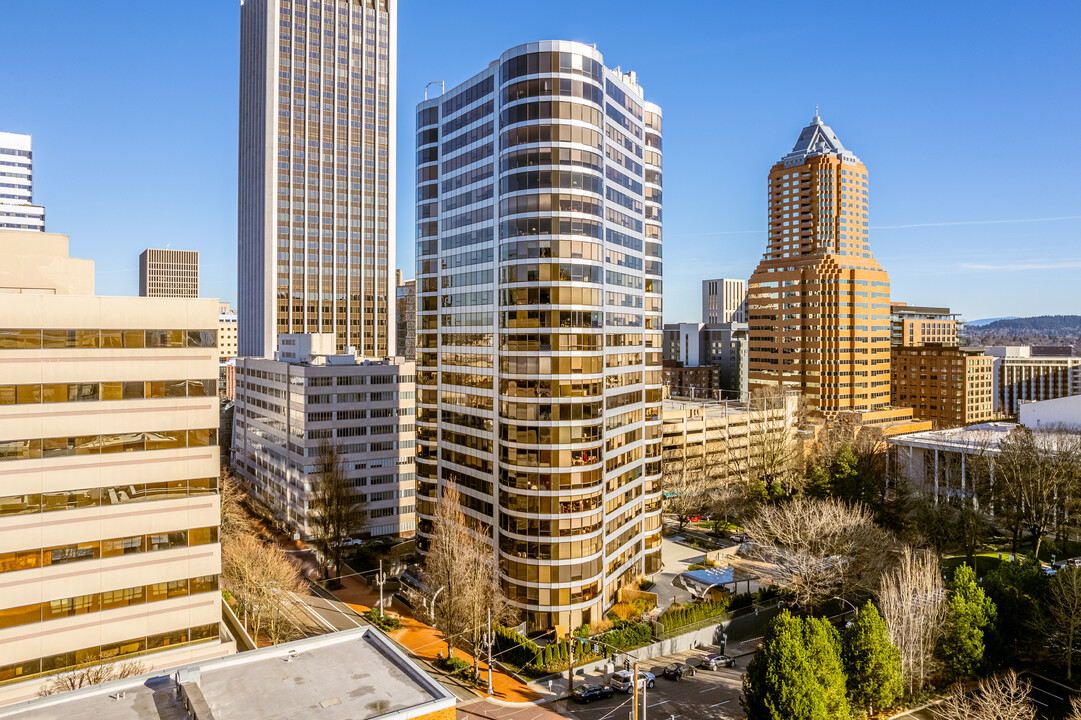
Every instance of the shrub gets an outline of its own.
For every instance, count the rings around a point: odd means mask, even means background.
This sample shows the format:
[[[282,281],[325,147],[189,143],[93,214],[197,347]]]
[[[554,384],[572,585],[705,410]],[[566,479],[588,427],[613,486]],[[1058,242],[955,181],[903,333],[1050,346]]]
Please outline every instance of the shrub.
[[[633,605],[625,602],[621,602],[614,605],[611,611],[618,619],[624,622],[629,622],[637,618],[641,613],[641,611],[636,609]]]
[[[723,615],[729,610],[729,598],[727,597],[721,600],[696,603],[684,606],[673,604],[660,616],[659,621],[666,630],[671,630],[701,621]]]
[[[461,675],[466,673],[472,671],[472,666],[470,662],[458,657],[449,659],[445,658],[440,658],[435,661],[436,666],[452,675]]]
[[[523,668],[542,665],[541,648],[520,633],[513,629],[497,625],[495,629],[495,651],[504,662]]]
[[[401,621],[397,618],[388,615],[378,610],[373,609],[364,613],[364,617],[375,626],[384,631],[391,631],[400,629],[402,625]]]

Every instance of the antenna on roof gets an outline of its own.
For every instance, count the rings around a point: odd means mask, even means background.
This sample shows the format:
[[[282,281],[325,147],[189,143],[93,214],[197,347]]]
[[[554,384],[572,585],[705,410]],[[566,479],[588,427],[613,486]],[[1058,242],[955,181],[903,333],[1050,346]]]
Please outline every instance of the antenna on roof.
[[[819,116],[819,106],[816,102],[815,111],[815,117],[818,118]]]

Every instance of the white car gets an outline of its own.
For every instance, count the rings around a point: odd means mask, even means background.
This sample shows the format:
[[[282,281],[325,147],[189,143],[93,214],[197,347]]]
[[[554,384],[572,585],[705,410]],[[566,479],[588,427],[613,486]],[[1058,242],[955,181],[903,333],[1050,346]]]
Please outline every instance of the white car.
[[[609,684],[614,690],[621,691],[629,694],[633,692],[633,682],[632,684],[633,671],[622,670],[613,674]],[[654,674],[648,672],[640,671],[638,674],[638,689],[647,688],[652,689],[655,684],[655,678]]]

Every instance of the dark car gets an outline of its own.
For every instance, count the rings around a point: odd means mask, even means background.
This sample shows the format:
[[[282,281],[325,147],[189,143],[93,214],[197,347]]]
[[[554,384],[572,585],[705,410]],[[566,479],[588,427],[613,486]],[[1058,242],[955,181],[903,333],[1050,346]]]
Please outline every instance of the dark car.
[[[735,667],[735,659],[723,654],[708,654],[701,661],[700,667],[711,670],[715,670],[721,667]]]
[[[588,703],[596,699],[607,698],[613,697],[613,689],[606,685],[579,685],[573,692],[574,699],[580,702]]]
[[[695,669],[683,663],[672,663],[665,667],[662,674],[667,678],[678,681],[684,677],[693,676],[695,673]]]

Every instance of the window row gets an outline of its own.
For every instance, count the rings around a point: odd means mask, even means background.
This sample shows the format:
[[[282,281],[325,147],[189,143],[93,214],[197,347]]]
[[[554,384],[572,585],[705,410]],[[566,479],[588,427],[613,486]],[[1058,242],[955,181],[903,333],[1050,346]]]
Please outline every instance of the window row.
[[[88,401],[106,401],[157,398],[217,397],[217,380],[176,380],[73,383],[56,383],[13,385],[0,385],[0,405]]]
[[[0,349],[37,349],[92,348],[110,349],[117,348],[208,348],[217,347],[217,330],[110,330],[88,329],[14,329],[0,328]]]
[[[121,485],[64,491],[53,491],[38,493],[0,496],[0,516],[32,514],[80,508],[118,505],[216,494],[218,490],[218,478],[198,478],[192,479]]]
[[[218,526],[89,541],[45,548],[18,551],[0,554],[0,573],[11,572],[74,562],[121,556],[130,554],[180,548],[218,542]]]
[[[603,148],[603,135],[598,131],[587,127],[559,124],[544,124],[518,127],[502,132],[500,139],[500,151],[520,145],[539,143],[551,143],[558,142],[579,144],[598,149]],[[583,150],[583,159],[593,154]]]
[[[79,615],[214,591],[218,590],[218,575],[208,575],[83,595],[10,608],[0,609],[0,629],[38,623],[65,617]]]
[[[539,147],[541,148],[520,149],[503,154],[500,161],[501,171],[505,172],[518,168],[550,165],[555,166],[577,166],[600,171],[603,167],[602,155],[585,150],[574,148]],[[504,138],[523,131],[529,128],[519,128],[505,133]],[[559,128],[568,129],[563,126],[555,126]],[[589,133],[594,131],[582,129]]]
[[[209,429],[138,432],[54,438],[17,440],[0,442],[0,461],[9,460],[34,459],[76,455],[90,455],[137,451],[212,446],[217,444],[217,428]]]
[[[0,666],[0,685],[20,681],[46,673],[57,673],[88,663],[117,660],[125,657],[136,656],[181,645],[216,640],[219,636],[219,623],[213,623],[150,636],[141,637],[101,646],[94,646],[60,654]]]

